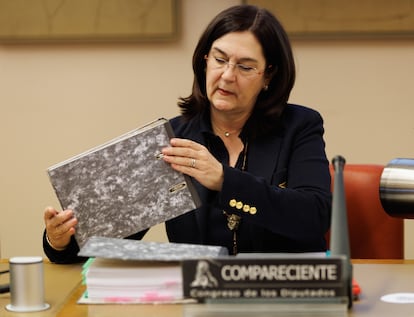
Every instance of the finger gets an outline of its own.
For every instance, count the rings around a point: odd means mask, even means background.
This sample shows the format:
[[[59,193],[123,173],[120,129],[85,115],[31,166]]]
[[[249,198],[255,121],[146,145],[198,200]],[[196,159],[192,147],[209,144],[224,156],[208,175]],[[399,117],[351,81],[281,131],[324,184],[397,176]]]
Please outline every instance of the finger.
[[[178,160],[180,163],[175,165],[180,165],[184,168],[189,169],[196,169],[197,167],[197,163],[198,161],[194,158],[182,158]]]
[[[71,227],[66,227],[68,226],[64,224],[60,224],[56,226],[54,232],[54,236],[55,238],[59,238],[65,235],[66,233]]]
[[[174,147],[180,147],[189,148],[197,151],[198,150],[202,149],[203,147],[202,145],[194,141],[187,139],[177,138],[173,138],[170,140],[170,144]]]
[[[192,168],[196,168],[196,161],[197,163],[196,159],[192,158],[190,161],[190,167]]]
[[[72,226],[77,223],[72,223],[71,220],[74,219],[76,220],[73,215],[73,211],[71,210],[66,210],[61,212],[57,212],[54,216],[50,218],[45,221],[46,225],[46,230],[55,234],[57,228],[61,226],[61,225]]]
[[[74,213],[73,210],[69,209],[63,211],[58,214],[59,219],[63,222],[65,222],[70,219],[74,217]]]
[[[177,167],[193,169],[197,168],[199,161],[196,159],[191,157],[171,156],[164,156],[164,158],[163,158],[166,162],[171,164]]]
[[[59,213],[58,212],[58,211],[53,208],[54,207],[48,206],[50,207],[46,207],[44,212],[44,216],[45,220],[48,220],[52,218]]]
[[[68,234],[70,235],[74,232],[74,228],[77,223],[77,219],[76,218],[72,218],[64,223],[60,223],[56,225],[50,227],[48,231],[49,237],[53,237],[54,239],[58,239]]]
[[[190,148],[186,147],[169,147],[163,149],[162,152],[163,155],[174,157],[189,158],[196,156],[196,151]]]

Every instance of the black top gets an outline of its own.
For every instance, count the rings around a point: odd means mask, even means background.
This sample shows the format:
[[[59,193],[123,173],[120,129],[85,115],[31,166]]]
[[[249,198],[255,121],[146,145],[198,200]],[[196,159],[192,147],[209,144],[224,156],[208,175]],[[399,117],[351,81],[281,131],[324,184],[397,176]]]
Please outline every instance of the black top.
[[[233,232],[227,227],[227,218],[222,211],[239,216],[241,220],[236,235],[238,252],[312,252],[325,251],[326,247],[324,236],[330,225],[331,203],[331,183],[328,162],[325,151],[323,120],[318,112],[309,108],[289,104],[284,111],[281,120],[281,127],[272,134],[265,137],[250,140],[244,130],[241,135],[244,144],[248,143],[247,151],[241,153],[235,168],[228,166],[228,154],[221,139],[213,134],[208,115],[196,117],[186,123],[180,115],[170,120],[176,136],[193,140],[206,146],[223,165],[224,173],[224,180],[221,192],[210,191],[193,179],[203,205],[197,209],[166,222],[166,229],[169,241],[174,242],[216,245],[226,246],[232,253],[233,241]],[[51,248],[44,237],[43,241],[44,251],[52,262],[67,263],[83,260],[77,257],[78,247],[74,238],[64,251],[57,251]],[[147,231],[142,231],[128,238],[141,239]]]

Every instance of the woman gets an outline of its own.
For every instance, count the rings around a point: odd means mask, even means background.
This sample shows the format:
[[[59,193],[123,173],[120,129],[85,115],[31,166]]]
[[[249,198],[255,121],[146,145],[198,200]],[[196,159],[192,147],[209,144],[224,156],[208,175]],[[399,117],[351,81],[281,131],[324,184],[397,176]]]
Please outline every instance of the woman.
[[[326,247],[324,236],[329,227],[331,199],[329,165],[325,152],[323,120],[317,111],[301,106],[287,103],[295,78],[295,67],[290,44],[286,33],[276,18],[266,10],[248,5],[241,5],[226,9],[215,17],[201,36],[193,56],[194,83],[191,96],[179,100],[182,115],[170,120],[176,135],[169,147],[163,149],[164,160],[176,170],[192,177],[202,201],[202,207],[166,222],[166,229],[169,240],[174,242],[227,246],[230,254],[241,252],[311,252],[324,251]],[[79,249],[73,237],[77,221],[70,209],[59,213],[49,206],[44,215],[46,227],[43,242],[45,252],[51,261],[64,263],[79,260],[76,255]],[[128,238],[141,239],[145,231]]]

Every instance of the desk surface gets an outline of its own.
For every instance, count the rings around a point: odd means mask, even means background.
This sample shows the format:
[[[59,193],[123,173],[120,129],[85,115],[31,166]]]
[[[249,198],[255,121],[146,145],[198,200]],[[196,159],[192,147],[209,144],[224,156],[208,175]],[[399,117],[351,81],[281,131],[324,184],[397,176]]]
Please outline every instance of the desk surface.
[[[46,302],[50,304],[51,308],[45,311],[30,313],[15,313],[7,311],[5,307],[10,301],[10,294],[0,294],[0,317],[14,316],[18,317],[25,316],[36,317],[40,316],[44,317],[48,316],[67,317],[118,316],[171,317],[183,316],[185,307],[181,305],[82,305],[76,304],[83,291],[83,286],[80,285],[81,271],[81,265],[58,265],[45,262],[44,268],[45,282],[45,294]],[[355,302],[353,308],[348,312],[348,316],[371,316],[375,317],[388,316],[396,317],[403,316],[414,317],[414,304],[397,304],[385,303],[380,300],[381,296],[392,293],[407,292],[414,293],[414,261],[372,261],[360,260],[354,261],[354,276],[362,288],[361,298]],[[9,275],[0,275],[0,284],[8,283]],[[8,263],[4,259],[0,264],[0,270],[8,269]]]

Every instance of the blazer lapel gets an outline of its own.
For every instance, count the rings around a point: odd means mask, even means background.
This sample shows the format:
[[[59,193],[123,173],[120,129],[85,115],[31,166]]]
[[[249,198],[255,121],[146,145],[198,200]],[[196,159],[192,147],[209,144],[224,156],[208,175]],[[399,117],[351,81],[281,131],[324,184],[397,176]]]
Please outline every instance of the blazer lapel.
[[[247,161],[247,171],[255,175],[262,177],[270,183],[273,174],[278,161],[283,139],[282,136],[273,137],[262,140],[256,140],[249,145]],[[205,224],[207,220],[207,212],[206,210],[207,206],[203,205],[195,212],[196,219],[202,240],[201,243],[206,242],[206,228]],[[202,202],[207,201],[209,192],[206,188],[193,179],[194,184]],[[203,144],[204,140],[201,133],[192,133],[191,138],[195,141]]]

